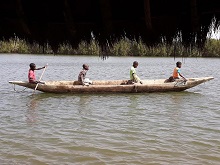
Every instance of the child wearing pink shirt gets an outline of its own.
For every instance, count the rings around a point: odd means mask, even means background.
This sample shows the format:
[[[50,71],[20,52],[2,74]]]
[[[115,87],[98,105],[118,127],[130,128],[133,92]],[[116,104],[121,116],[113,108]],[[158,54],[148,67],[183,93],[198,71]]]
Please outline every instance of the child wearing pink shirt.
[[[36,83],[34,84],[38,83],[42,83],[38,81],[36,81],[36,79],[35,72],[33,71],[38,70],[40,70],[44,68],[45,68],[45,66],[40,68],[36,68],[36,65],[33,63],[32,63],[29,65],[30,67],[28,74],[28,77],[29,83]]]

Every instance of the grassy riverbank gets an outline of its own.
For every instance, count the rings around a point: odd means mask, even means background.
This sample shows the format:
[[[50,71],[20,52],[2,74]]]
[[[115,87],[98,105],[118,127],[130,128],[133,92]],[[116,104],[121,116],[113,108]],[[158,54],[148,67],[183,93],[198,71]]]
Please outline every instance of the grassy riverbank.
[[[176,42],[170,45],[163,43],[158,44],[150,47],[143,43],[142,40],[129,40],[128,38],[124,37],[117,41],[113,43],[107,43],[105,47],[99,45],[98,41],[92,40],[89,42],[82,41],[76,48],[73,48],[70,43],[64,43],[59,45],[57,52],[54,52],[49,44],[46,44],[43,46],[36,42],[31,44],[24,40],[17,37],[8,40],[4,40],[0,41],[0,53],[8,53],[31,54],[50,54],[73,55],[99,55],[122,56],[141,56],[164,57],[174,56],[189,57],[220,57],[220,40],[212,39],[207,39],[203,50],[199,50],[198,48],[194,47],[184,47],[182,43]]]

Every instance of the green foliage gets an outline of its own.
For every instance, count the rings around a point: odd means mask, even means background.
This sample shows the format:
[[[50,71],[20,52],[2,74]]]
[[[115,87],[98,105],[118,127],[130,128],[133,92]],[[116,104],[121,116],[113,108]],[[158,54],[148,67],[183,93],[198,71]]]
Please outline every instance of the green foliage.
[[[100,55],[101,49],[101,47],[100,47],[98,42],[94,40],[92,40],[88,43],[84,41],[81,41],[78,46],[78,50],[77,48],[76,52],[79,56],[80,55]]]
[[[0,42],[0,51],[3,53],[15,53],[19,52],[24,54],[28,53],[28,45],[26,41],[18,38],[19,37],[14,36],[16,37],[8,40],[9,41],[4,40]]]
[[[34,54],[43,54],[43,46],[39,45],[38,43],[34,42],[33,44],[29,44],[29,50],[28,48],[29,52],[29,53]]]
[[[28,47],[28,51],[29,49],[28,53],[31,54],[53,54],[53,51],[50,45],[47,43],[43,45],[37,44],[39,43],[34,42],[33,44],[29,44]]]
[[[72,54],[76,54],[76,52],[69,43],[62,43],[64,44],[60,44],[58,47],[58,49],[57,53],[60,54],[67,55]]]
[[[89,44],[88,43],[88,47],[87,54],[90,55],[100,55],[101,49],[98,42],[94,40],[91,40]]]
[[[177,57],[220,57],[220,40],[212,39],[207,39],[203,49],[199,49],[195,46],[191,46],[185,47],[181,42],[176,40],[171,44],[167,44],[164,42],[151,46],[147,46],[140,38],[137,40],[131,40],[126,37],[122,37],[121,39],[115,42],[111,43],[107,43],[105,47],[101,47],[98,41],[92,39],[88,42],[84,41],[81,41],[76,49],[73,48],[71,44],[67,42],[63,43],[58,46],[57,54],[70,55],[100,55],[102,54],[116,56],[152,56],[157,57],[155,56],[161,57],[165,56],[172,57],[176,56]],[[26,41],[15,36],[15,37],[8,40],[4,40],[0,41],[0,53],[10,53],[33,54],[52,54],[54,53],[51,47],[48,43],[41,45],[35,41],[31,44]]]
[[[212,39],[208,39],[205,44],[203,54],[202,52],[202,56],[207,57],[220,57],[220,40]]]
[[[110,47],[110,51],[109,49],[111,55],[121,56],[125,56],[132,55],[131,52],[131,48],[132,42],[127,38],[125,37],[121,39],[120,40],[115,42],[114,44],[113,42],[111,49]]]
[[[78,46],[77,53],[77,54],[82,55],[87,55],[88,52],[87,47],[87,43],[85,41],[81,41]]]
[[[15,37],[8,40],[4,40],[0,41],[0,53],[12,53],[29,54],[44,54],[42,53],[48,54],[52,54],[53,52],[50,45],[48,43],[44,45],[44,47],[35,42],[31,44],[24,40],[25,39],[19,39],[16,35]]]
[[[137,40],[139,41],[134,40],[131,44],[131,54],[135,56],[143,56],[147,55],[148,49],[146,45],[145,45],[141,39]]]

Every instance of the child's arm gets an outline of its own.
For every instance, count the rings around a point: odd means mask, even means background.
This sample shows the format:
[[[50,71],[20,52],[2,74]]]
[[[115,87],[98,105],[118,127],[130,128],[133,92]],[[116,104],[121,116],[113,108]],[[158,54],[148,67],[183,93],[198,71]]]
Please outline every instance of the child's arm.
[[[136,82],[140,82],[142,85],[142,82],[138,76],[136,76],[138,75],[134,73],[133,75],[134,79]]]
[[[181,77],[186,81],[187,81],[185,77],[180,73],[180,69],[177,70],[177,71],[180,77]]]
[[[185,80],[187,80],[183,75],[179,73],[180,76]]]
[[[84,76],[83,73],[80,77],[82,83],[84,86]]]
[[[35,70],[40,70],[45,68],[47,66],[44,66],[40,68],[36,68]]]

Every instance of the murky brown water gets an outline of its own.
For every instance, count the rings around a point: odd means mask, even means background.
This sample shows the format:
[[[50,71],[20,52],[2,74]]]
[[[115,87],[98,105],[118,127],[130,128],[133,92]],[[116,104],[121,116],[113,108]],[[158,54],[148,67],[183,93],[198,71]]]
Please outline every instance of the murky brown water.
[[[62,56],[9,55],[0,55],[0,73],[1,77],[0,86],[0,164],[7,165],[19,164],[36,165],[42,165],[51,164],[55,165],[86,164],[92,165],[111,164],[200,164],[220,164],[220,94],[219,69],[220,59],[202,58],[172,59],[174,58],[122,58],[112,57],[104,61],[96,57]],[[39,93],[33,95],[33,91],[28,89],[18,93],[13,92],[13,86],[7,82],[13,80],[27,80],[28,63],[35,62],[39,67],[48,63],[49,65],[43,77],[44,80],[69,80],[76,79],[83,63],[88,63],[91,67],[87,75],[92,79],[128,79],[130,66],[134,60],[139,61],[138,73],[142,79],[159,78],[165,78],[169,77],[177,60],[183,61],[182,73],[187,77],[194,77],[215,76],[214,80],[201,85],[184,92],[174,93],[161,93],[139,94],[65,95]],[[42,71],[36,71],[38,77],[41,75]],[[15,87],[20,91],[25,88]]]

